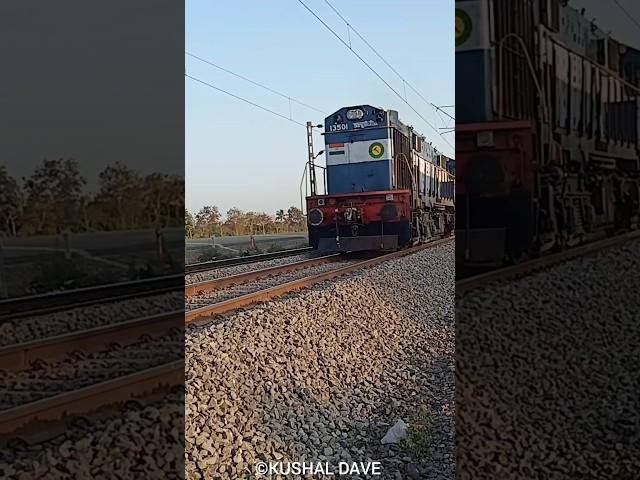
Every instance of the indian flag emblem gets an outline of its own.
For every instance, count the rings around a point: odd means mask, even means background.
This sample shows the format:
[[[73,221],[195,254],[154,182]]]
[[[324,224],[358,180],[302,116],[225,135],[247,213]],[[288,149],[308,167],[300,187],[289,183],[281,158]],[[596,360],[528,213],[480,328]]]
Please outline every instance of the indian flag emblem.
[[[345,155],[345,147],[344,143],[338,143],[336,144],[329,144],[328,149],[329,155]]]

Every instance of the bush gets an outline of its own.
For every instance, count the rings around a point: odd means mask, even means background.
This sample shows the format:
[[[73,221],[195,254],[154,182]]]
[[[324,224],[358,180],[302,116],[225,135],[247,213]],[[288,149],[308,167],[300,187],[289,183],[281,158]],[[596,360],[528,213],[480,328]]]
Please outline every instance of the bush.
[[[204,262],[225,259],[235,257],[232,253],[227,250],[221,249],[216,246],[206,246],[201,253],[198,258],[198,262]]]
[[[242,250],[241,256],[247,256],[258,255],[264,253],[264,251],[258,248],[252,249],[250,248],[243,251]]]
[[[431,413],[429,409],[425,407],[420,410],[412,419],[410,419],[407,437],[401,442],[401,446],[405,449],[413,453],[417,458],[422,459],[426,458],[432,441],[432,433],[433,421]]]

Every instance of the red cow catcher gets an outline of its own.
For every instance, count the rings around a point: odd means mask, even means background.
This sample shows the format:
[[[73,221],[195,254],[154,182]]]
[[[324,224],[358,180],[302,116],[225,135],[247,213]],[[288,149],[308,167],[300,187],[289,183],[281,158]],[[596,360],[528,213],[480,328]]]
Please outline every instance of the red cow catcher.
[[[354,250],[392,250],[404,247],[411,243],[411,190],[393,190],[389,191],[365,192],[307,197],[309,241],[313,248],[321,250],[329,249],[345,251]]]
[[[459,125],[456,129],[456,151],[457,155],[456,190],[457,224],[456,256],[464,264],[500,265],[506,260],[513,260],[529,253],[536,234],[535,228],[537,215],[535,175],[536,161],[536,146],[533,123],[529,122],[515,121]]]

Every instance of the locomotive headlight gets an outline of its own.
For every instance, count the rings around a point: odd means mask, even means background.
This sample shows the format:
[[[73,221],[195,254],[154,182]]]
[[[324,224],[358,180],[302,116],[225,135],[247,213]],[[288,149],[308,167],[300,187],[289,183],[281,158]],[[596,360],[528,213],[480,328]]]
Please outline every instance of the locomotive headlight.
[[[392,201],[394,198],[393,194],[386,194],[386,197],[385,197],[387,201]]]
[[[323,221],[324,219],[324,215],[321,210],[315,208],[311,210],[310,210],[308,214],[308,218],[309,222],[312,226],[316,226],[320,225]]]
[[[359,109],[350,109],[352,110],[348,110],[346,115],[348,120],[358,120],[363,118],[364,114],[363,110]]]
[[[482,131],[477,134],[477,147],[495,147],[493,132],[489,131]]]

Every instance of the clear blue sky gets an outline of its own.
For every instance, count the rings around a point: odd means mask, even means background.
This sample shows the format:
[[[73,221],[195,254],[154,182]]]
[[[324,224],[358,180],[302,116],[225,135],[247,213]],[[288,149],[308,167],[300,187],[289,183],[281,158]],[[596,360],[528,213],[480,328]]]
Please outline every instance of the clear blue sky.
[[[186,50],[328,113],[347,105],[366,104],[398,110],[402,120],[413,125],[447,155],[454,156],[453,150],[327,30],[296,0],[186,0]],[[223,214],[231,207],[273,213],[278,209],[300,204],[299,185],[307,157],[305,128],[260,110],[186,78],[186,206],[193,214],[204,205],[217,205]],[[439,105],[455,104],[454,69],[454,0],[328,0],[427,100]],[[189,57],[185,57],[185,69],[188,74],[289,116],[288,101]],[[352,46],[400,93],[404,93],[402,81],[352,33]],[[322,0],[303,0],[346,41],[348,28]],[[435,128],[453,125],[451,120],[438,113],[407,88],[407,99]],[[308,119],[321,124],[325,115],[292,103],[292,118],[304,124]],[[316,152],[323,148],[322,137],[316,136]],[[453,145],[455,136],[448,133],[445,137]]]

